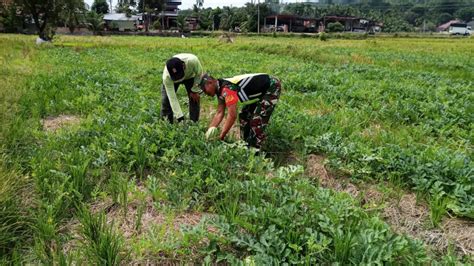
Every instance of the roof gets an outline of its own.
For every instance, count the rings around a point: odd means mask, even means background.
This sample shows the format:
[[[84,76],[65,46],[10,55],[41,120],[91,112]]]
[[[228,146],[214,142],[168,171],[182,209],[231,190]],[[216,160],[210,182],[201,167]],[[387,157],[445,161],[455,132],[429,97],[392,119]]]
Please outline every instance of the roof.
[[[345,20],[354,20],[363,19],[365,18],[360,18],[352,16],[324,16],[324,19],[328,19]]]
[[[312,18],[308,18],[295,15],[286,15],[282,14],[284,15],[272,15],[265,17],[268,19],[274,19],[276,16],[279,19],[293,19],[308,20],[312,20],[316,21],[318,19]]]
[[[443,31],[449,28],[452,23],[459,23],[462,21],[458,20],[452,20],[450,21],[438,26],[437,28],[439,31]]]
[[[140,17],[141,16],[133,15],[131,17],[127,17],[125,13],[110,13],[104,15],[104,20],[117,21],[134,21],[139,19]]]
[[[163,12],[160,12],[159,15],[160,17],[163,16],[163,13],[165,17],[178,17],[178,14],[176,12],[172,12],[167,11]]]

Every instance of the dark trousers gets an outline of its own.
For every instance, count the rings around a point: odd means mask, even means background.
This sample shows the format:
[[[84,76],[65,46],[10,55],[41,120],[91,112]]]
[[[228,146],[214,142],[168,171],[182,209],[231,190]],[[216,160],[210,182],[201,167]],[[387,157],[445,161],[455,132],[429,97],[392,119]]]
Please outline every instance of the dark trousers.
[[[174,88],[176,93],[181,84],[184,84],[188,94],[189,104],[189,115],[191,120],[195,122],[199,121],[200,109],[200,103],[193,100],[190,96],[191,92],[191,88],[193,87],[194,83],[194,78],[192,79],[183,80],[183,81],[179,83],[174,83]],[[173,111],[172,111],[168,96],[165,89],[165,85],[162,85],[161,96],[162,94],[161,111],[161,116],[164,120],[165,117],[170,123],[173,123]]]
[[[241,134],[241,139],[245,140],[251,147],[261,148],[262,144],[266,138],[265,130],[269,122],[271,116],[279,100],[281,92],[281,84],[279,80],[273,77],[271,79],[270,86],[267,91],[262,97],[261,101],[245,106],[241,111],[239,115]]]

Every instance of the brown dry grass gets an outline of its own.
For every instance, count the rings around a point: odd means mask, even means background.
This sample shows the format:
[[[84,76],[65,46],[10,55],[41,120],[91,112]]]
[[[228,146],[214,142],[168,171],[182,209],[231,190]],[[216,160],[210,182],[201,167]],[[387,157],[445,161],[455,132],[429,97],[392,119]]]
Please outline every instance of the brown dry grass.
[[[72,115],[58,115],[60,116],[52,117],[48,117],[42,120],[43,129],[46,131],[50,132],[54,132],[63,127],[68,126],[79,124],[81,120],[80,119],[79,117]]]
[[[129,192],[128,198],[130,199],[125,208],[113,203],[110,197],[96,201],[90,207],[92,213],[104,212],[105,213],[108,224],[113,224],[118,233],[124,238],[126,250],[130,248],[134,241],[138,239],[146,239],[150,232],[155,228],[164,229],[164,237],[173,235],[177,236],[181,236],[181,229],[184,227],[192,227],[197,225],[206,217],[211,217],[211,214],[194,211],[189,212],[171,213],[164,212],[156,209],[154,201],[150,195],[146,193],[146,188],[139,183],[135,189],[147,196],[141,200],[134,196],[132,191]],[[72,240],[65,244],[63,248],[65,252],[69,252],[78,248],[82,239],[79,233],[80,224],[77,219],[73,219],[61,229],[61,231],[70,232],[72,236]],[[162,254],[157,257],[152,255],[152,259],[159,259],[160,265],[163,263],[171,263],[174,259]],[[137,219],[140,207],[142,207],[142,214],[139,228],[137,228]],[[218,232],[214,227],[208,226],[207,230],[212,233]]]
[[[430,210],[426,204],[417,201],[415,194],[411,193],[403,194],[398,203],[394,200],[389,201],[383,211],[382,215],[386,221],[390,224],[395,231],[403,234],[407,234],[423,241],[433,247],[437,251],[442,253],[446,252],[451,244],[455,247],[457,254],[474,256],[474,222],[454,217],[445,217],[439,228],[430,228],[429,223],[429,214]]]
[[[353,184],[349,182],[345,179],[337,179],[332,175],[328,172],[325,166],[325,162],[326,158],[320,155],[311,154],[308,157],[306,165],[306,173],[311,177],[317,177],[321,186],[334,189],[335,190],[347,193],[354,197],[359,196],[359,191],[357,187]]]
[[[363,195],[360,202],[370,207],[375,206],[382,207],[380,215],[395,231],[401,234],[406,234],[414,238],[422,240],[426,244],[435,251],[441,253],[446,253],[450,245],[454,245],[456,252],[460,255],[474,256],[474,221],[469,221],[454,217],[445,217],[439,228],[429,228],[429,209],[426,204],[418,201],[416,195],[410,192],[403,192],[400,198],[386,197],[383,192],[379,191],[375,184],[357,185],[351,183],[349,179],[342,177],[337,178],[326,169],[325,163],[326,159],[322,156],[313,154],[308,156],[306,164],[306,173],[311,177],[318,178],[321,185],[341,192],[345,192],[354,197]]]
[[[234,43],[234,41],[235,35],[227,33],[225,33],[218,37],[219,42],[226,43]]]

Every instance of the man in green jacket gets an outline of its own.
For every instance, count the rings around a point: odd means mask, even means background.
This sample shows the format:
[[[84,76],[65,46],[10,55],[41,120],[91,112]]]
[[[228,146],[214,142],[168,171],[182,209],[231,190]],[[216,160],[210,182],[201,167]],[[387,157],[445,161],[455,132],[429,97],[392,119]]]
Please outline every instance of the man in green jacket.
[[[172,124],[174,115],[178,122],[184,120],[184,115],[182,111],[176,94],[178,87],[183,83],[188,93],[189,101],[189,107],[190,119],[195,122],[198,121],[200,112],[200,97],[199,92],[201,91],[199,87],[203,70],[200,61],[195,55],[182,53],[184,54],[177,54],[167,61],[163,73],[162,99],[161,110],[161,117],[167,119]]]

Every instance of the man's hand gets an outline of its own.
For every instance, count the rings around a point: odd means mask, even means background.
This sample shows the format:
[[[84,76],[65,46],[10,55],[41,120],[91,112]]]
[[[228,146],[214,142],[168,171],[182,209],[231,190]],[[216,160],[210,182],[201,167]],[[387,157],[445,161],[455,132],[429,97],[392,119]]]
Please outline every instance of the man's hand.
[[[198,93],[190,92],[190,98],[195,102],[199,102],[200,100],[200,95]]]
[[[218,129],[215,127],[210,127],[207,131],[205,135],[207,140],[210,140],[216,138],[219,134]]]
[[[238,105],[234,104],[230,106],[228,106],[228,111],[229,111],[220,136],[219,136],[222,141],[223,139],[224,141],[225,137],[232,127],[237,117],[237,106]]]

